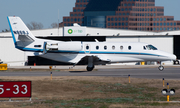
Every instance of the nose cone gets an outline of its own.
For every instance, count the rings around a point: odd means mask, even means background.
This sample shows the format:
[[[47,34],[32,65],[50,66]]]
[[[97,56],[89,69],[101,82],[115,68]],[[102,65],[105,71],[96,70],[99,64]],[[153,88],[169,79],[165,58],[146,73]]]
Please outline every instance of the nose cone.
[[[170,58],[168,59],[175,60],[177,59],[176,55],[172,54],[168,56]]]
[[[161,57],[160,57],[162,61],[175,61],[177,59],[176,55],[162,51],[159,51],[159,55],[161,55]]]

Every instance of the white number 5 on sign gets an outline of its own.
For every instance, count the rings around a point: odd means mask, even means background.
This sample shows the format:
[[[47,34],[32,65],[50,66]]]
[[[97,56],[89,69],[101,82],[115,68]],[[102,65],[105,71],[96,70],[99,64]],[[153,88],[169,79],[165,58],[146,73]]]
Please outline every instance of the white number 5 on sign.
[[[2,88],[1,87],[3,87],[3,85],[0,85],[0,90],[1,91],[0,94],[3,94],[4,93],[4,89]]]

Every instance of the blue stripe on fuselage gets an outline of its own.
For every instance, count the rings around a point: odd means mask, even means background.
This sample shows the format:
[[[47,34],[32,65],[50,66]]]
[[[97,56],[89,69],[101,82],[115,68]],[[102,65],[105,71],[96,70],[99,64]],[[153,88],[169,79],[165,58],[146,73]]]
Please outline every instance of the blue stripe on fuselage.
[[[38,49],[28,48],[16,46],[18,47],[15,47],[23,51],[38,52],[43,52],[43,49]]]
[[[129,52],[110,52],[96,51],[92,51],[89,53],[87,54],[121,54],[136,55],[145,55],[158,56],[162,56],[160,55],[147,53],[143,53]],[[49,51],[49,53],[73,53],[86,54],[86,51],[63,51],[59,50],[57,51]],[[36,49],[30,48],[16,47],[19,49],[24,51],[39,52],[43,52],[43,49]]]

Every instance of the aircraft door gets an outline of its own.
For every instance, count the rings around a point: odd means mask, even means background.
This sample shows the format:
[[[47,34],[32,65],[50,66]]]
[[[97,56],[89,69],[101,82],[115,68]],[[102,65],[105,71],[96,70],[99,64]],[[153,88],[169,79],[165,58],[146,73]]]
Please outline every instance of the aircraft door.
[[[85,48],[84,46],[85,50],[86,55],[87,54],[90,54],[91,48],[90,44],[85,44]]]

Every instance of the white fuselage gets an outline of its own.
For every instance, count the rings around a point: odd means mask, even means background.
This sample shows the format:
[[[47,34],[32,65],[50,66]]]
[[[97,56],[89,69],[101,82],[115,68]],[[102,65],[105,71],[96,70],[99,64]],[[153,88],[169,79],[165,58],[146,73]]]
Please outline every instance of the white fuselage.
[[[168,61],[175,60],[176,58],[176,56],[172,54],[168,53],[162,51],[149,49],[146,46],[149,44],[141,43],[118,43],[100,42],[58,42],[58,50],[56,51],[48,51],[49,53],[41,56],[43,57],[54,60],[63,62],[78,63],[83,57],[88,56],[95,56],[103,60],[110,61],[110,63],[123,62],[132,62],[151,61]]]

